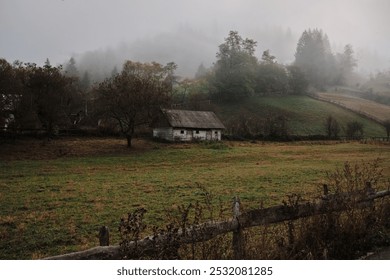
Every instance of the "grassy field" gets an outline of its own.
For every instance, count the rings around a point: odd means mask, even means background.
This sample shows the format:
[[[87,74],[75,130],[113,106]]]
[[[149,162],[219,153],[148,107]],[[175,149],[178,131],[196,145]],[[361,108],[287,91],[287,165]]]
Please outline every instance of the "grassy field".
[[[348,94],[344,94],[337,92],[325,92],[321,93],[317,93],[319,97],[330,102],[338,104],[348,109],[365,115],[382,122],[390,119],[390,106],[382,104],[369,100],[361,98]]]
[[[217,112],[221,119],[228,120],[242,114],[252,114],[263,120],[268,117],[281,115],[287,117],[288,132],[293,135],[325,135],[325,120],[330,115],[338,121],[341,127],[340,136],[345,136],[345,128],[347,123],[353,121],[358,121],[362,123],[364,128],[364,133],[366,137],[386,137],[386,132],[384,127],[375,122],[343,108],[339,106],[305,96],[276,96],[272,97],[268,96],[262,97],[253,97],[241,102],[238,107],[237,104],[223,105],[219,107]]]
[[[98,245],[97,233],[100,226],[107,225],[111,229],[113,244],[120,242],[117,231],[121,217],[139,207],[145,207],[148,211],[146,218],[149,225],[163,225],[167,211],[174,211],[180,205],[202,199],[201,185],[227,208],[231,205],[232,198],[238,194],[246,209],[258,207],[262,201],[266,207],[281,203],[287,194],[297,193],[307,197],[317,192],[319,186],[326,181],[326,172],[333,171],[347,161],[354,163],[379,158],[385,178],[390,178],[390,152],[389,145],[374,143],[343,142],[269,143],[226,142],[220,145],[192,144],[171,145],[138,140],[134,141],[134,149],[128,150],[124,139],[62,139],[49,142],[33,140],[0,145],[0,259],[32,259],[85,249]]]

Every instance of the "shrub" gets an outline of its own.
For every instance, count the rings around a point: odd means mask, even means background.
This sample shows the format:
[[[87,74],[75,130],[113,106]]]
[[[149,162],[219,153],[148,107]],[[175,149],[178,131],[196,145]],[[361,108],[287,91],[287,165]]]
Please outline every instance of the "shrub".
[[[357,204],[367,192],[372,185],[382,189],[389,188],[388,183],[384,182],[378,159],[376,162],[356,164],[345,163],[343,168],[327,175],[330,191],[329,196],[335,198],[334,203],[343,203],[347,211],[339,212],[333,212],[301,219],[295,222],[284,222],[283,234],[277,238],[282,245],[274,254],[274,258],[299,259],[355,259],[360,257],[377,246],[389,245],[390,241],[390,234],[389,230],[390,220],[389,211],[390,203],[388,198],[382,199],[363,208]],[[293,206],[301,198],[288,199],[287,205]]]
[[[364,134],[363,124],[357,121],[347,122],[346,133],[346,135],[347,139],[354,140],[361,140]]]

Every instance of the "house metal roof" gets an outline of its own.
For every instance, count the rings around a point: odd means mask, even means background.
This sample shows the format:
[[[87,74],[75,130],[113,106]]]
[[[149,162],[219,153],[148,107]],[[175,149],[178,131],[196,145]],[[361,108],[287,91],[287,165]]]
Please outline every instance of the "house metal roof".
[[[206,111],[197,111],[181,110],[163,109],[162,111],[165,116],[171,127],[178,128],[187,128],[210,129],[225,129],[225,127],[215,114],[214,112]]]

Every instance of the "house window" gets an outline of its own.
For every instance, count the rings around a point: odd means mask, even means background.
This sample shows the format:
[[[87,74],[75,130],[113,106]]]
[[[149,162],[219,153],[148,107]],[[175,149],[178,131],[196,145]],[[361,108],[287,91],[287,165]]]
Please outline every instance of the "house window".
[[[218,131],[215,131],[214,134],[217,135],[218,135]]]
[[[183,130],[181,130],[180,133],[183,134],[186,132]]]
[[[199,134],[199,130],[196,130],[196,134]]]

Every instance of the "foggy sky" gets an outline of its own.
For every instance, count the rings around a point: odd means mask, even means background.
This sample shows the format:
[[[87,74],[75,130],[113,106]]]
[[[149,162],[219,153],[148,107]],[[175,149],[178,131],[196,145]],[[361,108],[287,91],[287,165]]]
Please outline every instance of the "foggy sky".
[[[373,56],[384,57],[385,61],[377,68],[390,67],[390,0],[209,0],[33,0],[0,0],[0,56],[11,62],[18,60],[42,64],[48,57],[53,64],[63,63],[73,56],[90,52],[124,49],[128,58],[135,59],[140,56],[142,60],[148,60],[148,52],[141,53],[145,46],[158,46],[162,40],[163,44],[161,51],[165,57],[170,55],[170,41],[176,41],[172,46],[172,58],[176,58],[180,49],[180,39],[186,48],[182,56],[190,57],[194,45],[194,63],[207,62],[213,57],[230,30],[236,30],[244,37],[254,38],[258,43],[258,49],[262,51],[268,49],[284,62],[293,61],[296,41],[304,30],[310,28],[321,28],[327,33],[333,46],[342,46],[350,42],[357,52],[368,53]],[[286,33],[294,40],[289,52],[279,50],[277,45],[285,42],[271,37]],[[152,61],[158,58],[157,54],[150,52]],[[185,65],[178,65],[185,70]]]

